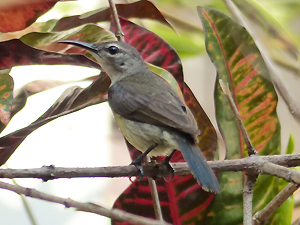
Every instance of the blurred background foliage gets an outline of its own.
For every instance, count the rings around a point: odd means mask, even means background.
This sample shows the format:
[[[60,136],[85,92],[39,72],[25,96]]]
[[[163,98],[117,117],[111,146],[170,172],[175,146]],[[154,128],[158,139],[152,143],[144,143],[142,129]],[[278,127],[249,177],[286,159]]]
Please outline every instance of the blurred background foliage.
[[[234,0],[234,2],[248,20],[256,32],[256,36],[262,43],[271,57],[284,72],[283,76],[290,79],[291,92],[296,96],[300,94],[298,86],[299,86],[299,50],[298,52],[300,37],[300,0]],[[196,10],[196,6],[210,7],[218,10],[234,18],[234,16],[224,3],[224,0],[199,0],[195,1],[177,0],[155,0],[153,2],[159,10],[163,13],[165,17],[174,27],[178,35],[175,34],[173,30],[157,22],[149,20],[132,19],[135,23],[143,25],[167,41],[178,53],[181,59],[185,61],[201,55],[206,55],[203,29]],[[92,10],[102,9],[109,6],[107,0],[90,0],[81,1],[59,2],[47,13],[38,19],[37,23],[33,24],[24,30],[10,33],[1,33],[0,40],[2,41],[14,38],[18,38],[29,32],[36,31],[50,31],[57,20],[64,16],[79,15],[85,13],[84,16],[90,15]],[[296,138],[295,143],[296,148],[295,152],[299,153],[298,148],[300,141]],[[115,3],[128,3],[134,1],[115,1]],[[285,145],[288,141],[283,141],[282,149],[285,151]],[[289,136],[290,130],[288,132],[282,131],[283,135]],[[298,212],[294,212],[294,220]],[[108,23],[103,25],[109,27]],[[284,123],[282,117],[280,122]],[[1,4],[5,4],[4,0]],[[298,133],[294,133],[296,137]]]

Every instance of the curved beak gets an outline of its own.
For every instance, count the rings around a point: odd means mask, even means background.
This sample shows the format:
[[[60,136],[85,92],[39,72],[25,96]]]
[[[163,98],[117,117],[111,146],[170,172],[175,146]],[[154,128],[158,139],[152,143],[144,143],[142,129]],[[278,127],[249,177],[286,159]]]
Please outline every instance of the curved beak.
[[[98,49],[96,45],[94,44],[78,41],[70,40],[62,40],[57,42],[58,43],[69,44],[85,49],[95,53],[99,52],[98,51]]]

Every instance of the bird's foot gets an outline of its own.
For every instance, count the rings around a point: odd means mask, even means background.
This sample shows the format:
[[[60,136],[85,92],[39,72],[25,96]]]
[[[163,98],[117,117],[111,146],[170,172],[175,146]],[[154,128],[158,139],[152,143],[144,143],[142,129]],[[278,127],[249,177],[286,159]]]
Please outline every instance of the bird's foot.
[[[167,169],[167,173],[171,173],[171,176],[165,177],[164,178],[165,181],[168,182],[173,179],[174,175],[174,170],[170,164],[170,161],[172,157],[175,152],[174,150],[169,156],[165,157],[165,159],[160,163],[165,165]]]
[[[129,165],[133,165],[139,170],[140,174],[141,175],[136,176],[136,181],[138,181],[142,180],[144,176],[144,172],[142,164],[142,160],[140,160],[139,158],[135,160]],[[132,183],[133,181],[131,179],[131,177],[129,179]]]
[[[143,167],[141,163],[141,161],[136,160],[134,161],[129,165],[134,165],[140,172],[143,177],[144,174]]]

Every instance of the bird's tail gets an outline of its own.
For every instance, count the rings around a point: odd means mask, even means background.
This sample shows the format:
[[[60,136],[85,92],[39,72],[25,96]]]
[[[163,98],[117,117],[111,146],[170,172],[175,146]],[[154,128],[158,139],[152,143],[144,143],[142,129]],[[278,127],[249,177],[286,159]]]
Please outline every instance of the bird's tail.
[[[177,142],[183,156],[191,170],[192,173],[195,178],[202,186],[205,191],[211,191],[216,193],[220,193],[221,191],[218,181],[215,176],[215,175],[208,165],[205,159],[200,150],[196,145],[185,138],[180,137],[182,138],[177,138]]]

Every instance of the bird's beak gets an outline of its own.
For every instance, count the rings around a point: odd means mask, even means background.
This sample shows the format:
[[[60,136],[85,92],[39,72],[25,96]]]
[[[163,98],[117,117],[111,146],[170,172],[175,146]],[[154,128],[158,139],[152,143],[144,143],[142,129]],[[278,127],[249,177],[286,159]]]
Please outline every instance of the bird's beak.
[[[98,51],[98,49],[96,45],[95,44],[87,43],[79,41],[69,40],[63,40],[56,42],[58,43],[69,44],[85,49],[95,53],[99,52]]]

